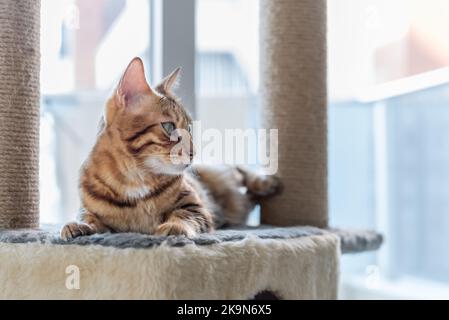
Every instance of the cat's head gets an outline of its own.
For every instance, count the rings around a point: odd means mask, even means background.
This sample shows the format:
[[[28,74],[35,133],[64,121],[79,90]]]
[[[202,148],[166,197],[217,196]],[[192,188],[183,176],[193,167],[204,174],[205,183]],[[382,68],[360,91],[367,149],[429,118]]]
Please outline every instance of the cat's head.
[[[113,95],[107,104],[104,119],[104,133],[109,133],[119,139],[113,147],[121,148],[129,156],[135,159],[138,165],[159,174],[180,174],[191,162],[193,158],[193,148],[191,132],[192,122],[191,118],[172,91],[177,82],[180,69],[176,69],[153,89],[147,82],[145,76],[143,63],[140,58],[134,58],[127,67]]]

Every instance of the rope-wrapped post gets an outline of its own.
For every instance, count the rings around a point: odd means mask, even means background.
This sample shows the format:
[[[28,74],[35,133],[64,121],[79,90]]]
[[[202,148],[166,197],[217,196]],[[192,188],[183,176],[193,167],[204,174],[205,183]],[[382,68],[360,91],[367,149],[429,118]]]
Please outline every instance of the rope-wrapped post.
[[[40,97],[39,93],[40,59],[40,0],[1,0],[0,5],[0,229],[35,228],[39,223],[39,118],[39,109]]]
[[[278,129],[278,173],[284,185],[282,194],[262,204],[261,219],[264,224],[283,226],[296,225],[307,225],[326,227],[328,222],[327,201],[327,111],[326,68],[326,0],[261,0],[261,85],[263,120],[265,128]]]

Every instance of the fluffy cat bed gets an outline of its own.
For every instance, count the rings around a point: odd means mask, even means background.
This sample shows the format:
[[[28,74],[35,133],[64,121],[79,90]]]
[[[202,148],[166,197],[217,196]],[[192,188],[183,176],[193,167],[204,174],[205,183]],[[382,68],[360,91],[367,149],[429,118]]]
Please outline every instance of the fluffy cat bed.
[[[195,244],[199,246],[216,244],[233,241],[239,241],[252,236],[262,239],[288,239],[320,235],[331,233],[338,235],[342,253],[357,253],[366,251],[377,250],[380,246],[382,242],[382,236],[374,231],[366,230],[343,230],[335,229],[325,230],[313,227],[288,227],[282,228],[265,226],[255,227],[242,227],[234,229],[230,229],[218,230],[210,234],[201,234],[192,240],[182,236],[174,236],[164,237],[147,235],[136,233],[110,233],[79,237],[66,241],[62,240],[59,236],[58,228],[54,228],[46,226],[41,230],[34,230],[16,231],[12,230],[4,231],[0,231],[0,242],[7,243],[28,243],[33,242],[66,245],[99,245],[109,247],[122,248],[149,248],[163,244],[176,247],[180,247],[190,244]]]
[[[277,297],[285,299],[334,299],[337,295],[339,253],[359,252],[378,249],[383,239],[379,234],[369,231],[354,231],[324,230],[312,227],[271,228],[265,227],[234,230],[219,230],[211,234],[204,234],[192,240],[182,237],[158,237],[131,233],[94,235],[77,238],[67,242],[60,239],[57,232],[49,230],[0,231],[0,259],[2,263],[0,271],[0,298],[70,298],[177,299],[249,299],[264,291],[273,292]],[[79,269],[80,289],[67,289],[66,284],[67,277],[66,268],[73,265]]]

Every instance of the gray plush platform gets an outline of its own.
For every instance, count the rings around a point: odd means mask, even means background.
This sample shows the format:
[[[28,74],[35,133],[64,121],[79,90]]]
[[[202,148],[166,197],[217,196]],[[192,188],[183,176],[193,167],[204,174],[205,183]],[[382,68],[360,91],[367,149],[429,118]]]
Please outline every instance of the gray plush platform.
[[[183,236],[173,236],[165,237],[146,235],[134,233],[110,233],[79,237],[69,241],[62,240],[59,236],[58,229],[46,227],[41,230],[10,230],[0,231],[0,242],[7,243],[23,243],[36,242],[66,245],[97,245],[121,248],[150,248],[165,243],[172,246],[184,246],[190,244],[194,244],[202,246],[231,241],[238,241],[250,236],[254,236],[264,239],[289,239],[329,233],[335,233],[341,238],[341,249],[342,253],[355,253],[376,250],[381,246],[383,239],[381,235],[373,231],[365,230],[345,230],[333,229],[325,230],[308,226],[282,228],[265,226],[255,228],[245,227],[234,229],[230,229],[218,230],[210,234],[202,234],[193,239],[189,239]]]

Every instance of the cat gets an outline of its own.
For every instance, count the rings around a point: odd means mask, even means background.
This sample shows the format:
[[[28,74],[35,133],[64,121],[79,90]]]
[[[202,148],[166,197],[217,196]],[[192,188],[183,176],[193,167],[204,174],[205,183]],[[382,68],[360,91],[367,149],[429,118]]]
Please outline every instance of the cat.
[[[194,156],[191,132],[192,119],[173,92],[180,69],[175,70],[153,89],[146,81],[143,62],[140,58],[134,58],[127,67],[112,96],[107,102],[95,145],[80,171],[79,187],[82,207],[78,222],[69,222],[61,228],[60,237],[65,240],[84,235],[111,232],[134,232],[164,236],[173,235],[196,236],[200,233],[209,232],[225,225],[240,225],[245,223],[250,212],[260,199],[273,195],[279,191],[281,182],[274,176],[264,176],[242,167],[225,165],[216,166],[200,165],[190,165]]]

